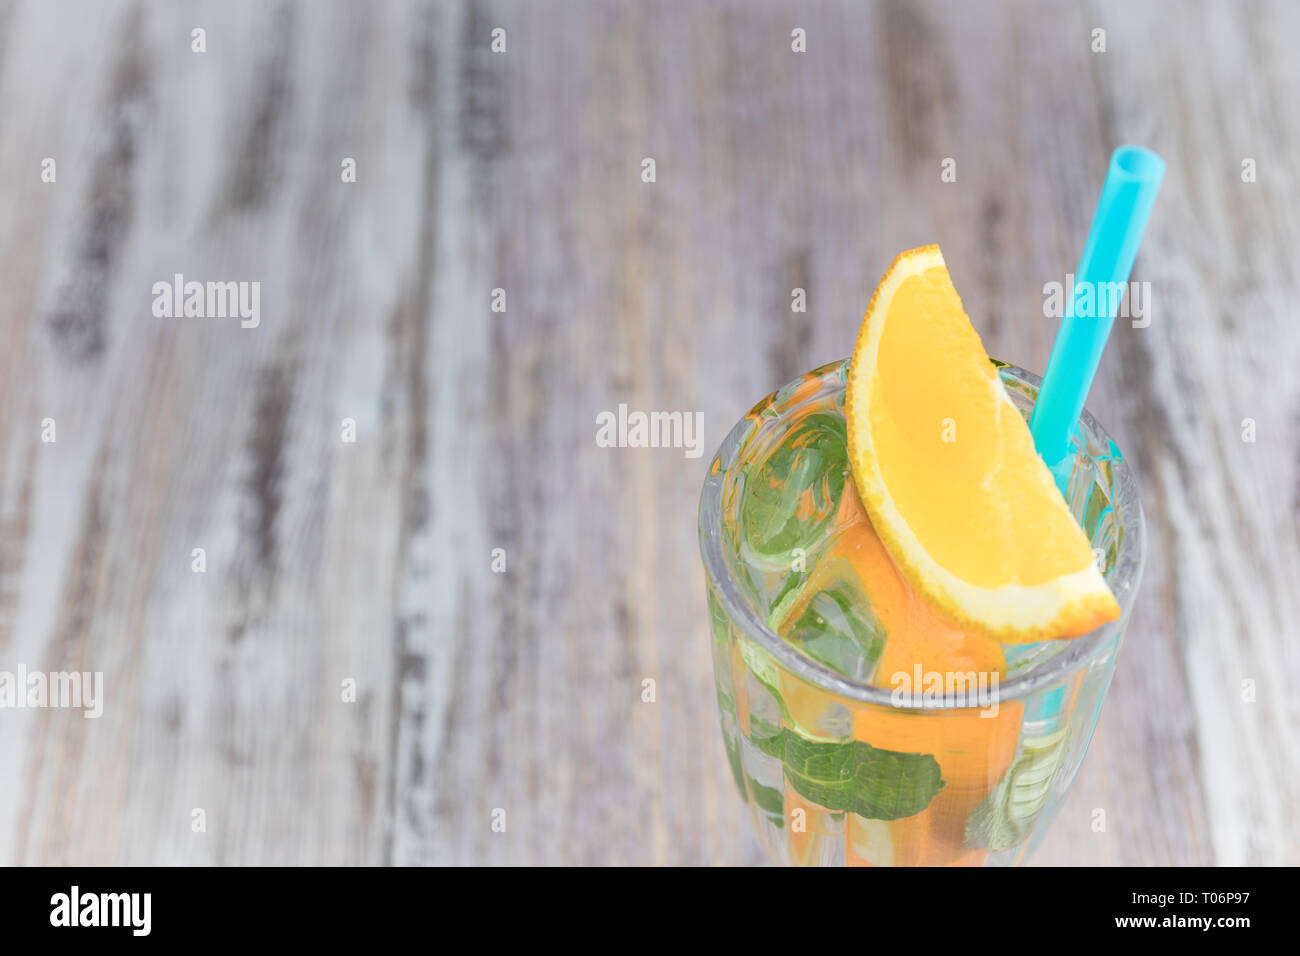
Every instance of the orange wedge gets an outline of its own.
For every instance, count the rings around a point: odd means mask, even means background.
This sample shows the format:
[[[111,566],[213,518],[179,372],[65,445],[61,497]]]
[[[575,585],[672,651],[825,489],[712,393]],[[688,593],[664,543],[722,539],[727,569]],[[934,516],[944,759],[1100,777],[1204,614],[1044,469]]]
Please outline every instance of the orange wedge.
[[[1121,610],[1095,564],[1090,542],[1074,519],[1034,447],[1027,424],[1012,403],[958,297],[937,244],[899,254],[881,280],[869,304],[850,363],[846,401],[848,450],[853,479],[871,522],[889,554],[913,588],[953,623],[1004,643],[1022,643],[1081,635],[1118,616]]]

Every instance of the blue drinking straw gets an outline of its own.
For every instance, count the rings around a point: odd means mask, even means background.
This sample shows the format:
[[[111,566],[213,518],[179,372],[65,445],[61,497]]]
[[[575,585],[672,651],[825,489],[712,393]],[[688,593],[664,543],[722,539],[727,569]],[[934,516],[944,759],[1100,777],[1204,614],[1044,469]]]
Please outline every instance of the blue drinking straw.
[[[1029,425],[1037,451],[1052,471],[1063,494],[1069,478],[1069,436],[1081,413],[1119,305],[1119,295],[1110,295],[1111,283],[1126,284],[1166,168],[1166,162],[1152,150],[1135,146],[1123,146],[1114,151],[1075,280],[1075,291],[1057,335]]]

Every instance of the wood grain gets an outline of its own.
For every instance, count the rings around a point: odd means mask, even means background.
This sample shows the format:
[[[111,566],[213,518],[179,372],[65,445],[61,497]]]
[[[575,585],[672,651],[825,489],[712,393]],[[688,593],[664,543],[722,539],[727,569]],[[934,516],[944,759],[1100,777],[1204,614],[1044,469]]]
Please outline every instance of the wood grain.
[[[96,721],[68,709],[0,710],[0,863],[11,864],[741,864],[761,861],[731,780],[717,727],[694,515],[707,457],[746,408],[795,374],[846,354],[875,280],[897,250],[938,240],[991,354],[1041,370],[1055,329],[1042,315],[1042,285],[1074,269],[1111,148],[1141,141],[1167,156],[1170,171],[1133,278],[1153,284],[1151,325],[1118,324],[1089,403],[1129,455],[1141,479],[1151,542],[1144,587],[1090,753],[1036,864],[1300,864],[1292,806],[1300,796],[1297,621],[1300,614],[1300,335],[1295,326],[1300,68],[1290,50],[1300,19],[1294,4],[1141,3],[592,3],[16,3],[0,12],[0,669],[103,671],[106,705]],[[173,277],[261,282],[262,323],[154,317],[151,286]],[[595,415],[619,407],[703,412],[705,454],[596,446]],[[807,289],[808,313],[790,311],[794,287]],[[790,51],[793,28],[807,30],[807,53]],[[43,158],[57,160],[57,182],[41,182]],[[206,29],[207,52],[191,52],[193,28]],[[356,160],[357,182],[340,181],[344,157]],[[191,571],[193,548],[206,549],[207,572]],[[956,160],[957,182],[940,181],[943,159]],[[1090,51],[1093,29],[1106,30],[1106,53]]]

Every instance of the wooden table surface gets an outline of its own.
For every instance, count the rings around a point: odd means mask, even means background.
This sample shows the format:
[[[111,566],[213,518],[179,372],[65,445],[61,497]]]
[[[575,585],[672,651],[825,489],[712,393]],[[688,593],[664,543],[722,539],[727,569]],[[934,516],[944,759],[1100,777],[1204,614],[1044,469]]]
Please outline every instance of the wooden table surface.
[[[1074,271],[1111,148],[1141,141],[1168,158],[1168,176],[1133,277],[1152,286],[1151,324],[1118,322],[1090,400],[1140,476],[1151,538],[1144,586],[1086,764],[1034,861],[1040,864],[1299,864],[1300,646],[1300,327],[1296,323],[1300,126],[1300,9],[1291,3],[1057,2],[840,3],[59,3],[0,6],[0,670],[103,672],[103,716],[56,708],[0,710],[0,862],[8,864],[689,864],[758,862],[718,732],[695,518],[705,466],[727,429],[754,402],[801,371],[847,355],[874,283],[897,251],[937,240],[991,354],[1041,371],[1056,327],[1043,314],[1043,285]],[[597,447],[595,416],[618,407],[703,412],[705,453]],[[261,282],[261,320],[155,317],[153,283],[187,280]],[[792,289],[806,289],[807,312],[791,311]]]

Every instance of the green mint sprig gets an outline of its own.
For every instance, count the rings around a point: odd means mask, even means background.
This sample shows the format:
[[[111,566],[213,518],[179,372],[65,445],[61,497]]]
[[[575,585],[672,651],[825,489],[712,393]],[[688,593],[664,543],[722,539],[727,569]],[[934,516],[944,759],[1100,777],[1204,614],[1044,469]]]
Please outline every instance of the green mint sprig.
[[[839,742],[811,741],[788,728],[783,728],[777,735],[752,740],[761,751],[782,761],[788,781],[801,796],[833,812],[848,811],[869,819],[892,820],[911,816],[925,809],[944,784],[938,763],[932,755],[882,750],[860,741]]]
[[[1065,727],[1051,734],[1025,740],[1023,752],[1013,763],[997,786],[972,811],[968,819],[965,834],[966,845],[973,848],[985,848],[992,852],[999,852],[1017,847],[1027,837],[1049,802],[1052,785],[1068,751],[1068,733]]]

